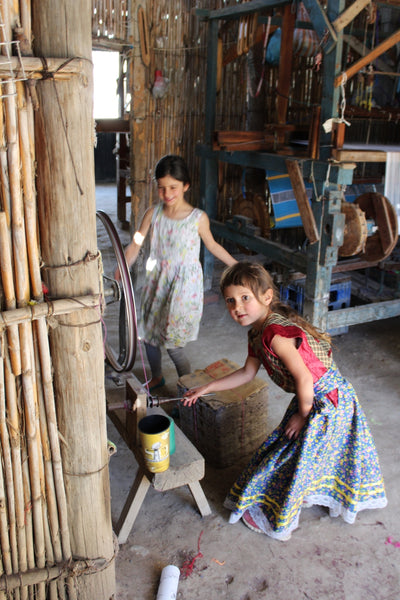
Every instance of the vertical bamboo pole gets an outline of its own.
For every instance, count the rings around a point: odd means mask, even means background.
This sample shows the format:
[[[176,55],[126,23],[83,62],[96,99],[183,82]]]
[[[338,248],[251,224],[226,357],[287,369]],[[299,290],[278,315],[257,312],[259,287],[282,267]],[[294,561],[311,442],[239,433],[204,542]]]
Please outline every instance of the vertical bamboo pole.
[[[0,432],[2,456],[2,461],[5,477],[4,477],[7,500],[8,520],[12,566],[12,572],[26,571],[26,557],[24,551],[24,543],[25,529],[23,525],[22,530],[17,529],[16,513],[17,505],[14,488],[14,481],[10,442],[7,425],[5,399],[9,397],[9,388],[7,384],[7,376],[11,375],[11,379],[15,382],[15,378],[11,374],[6,365],[6,374],[5,397],[0,397],[3,401],[0,406]]]
[[[7,311],[16,308],[16,302],[12,269],[11,246],[10,234],[7,225],[7,217],[5,212],[0,212],[0,270],[5,300],[5,307]],[[7,336],[11,363],[13,372],[16,376],[21,374],[20,344],[19,339],[18,325],[10,325],[7,329]]]
[[[1,210],[6,213],[8,227],[10,227],[11,220],[11,216],[10,193],[8,176],[7,153],[4,130],[4,122],[3,100],[0,99],[0,174],[1,196]],[[0,80],[0,92],[4,83]]]
[[[33,46],[34,55],[44,57],[82,57],[87,59],[82,75],[64,81],[44,80],[37,83],[39,107],[35,114],[35,136],[37,164],[37,189],[42,257],[47,269],[43,273],[52,298],[72,297],[83,294],[98,294],[100,290],[97,255],[93,150],[93,71],[91,61],[91,0],[32,0]],[[75,579],[77,596],[81,600],[108,600],[115,593],[114,554],[110,505],[104,379],[104,366],[101,325],[98,312],[90,309],[63,316],[50,336],[58,426],[65,443],[62,452],[72,555],[92,559],[102,556],[109,562],[107,569]]]
[[[12,565],[9,532],[7,510],[7,503],[2,464],[0,464],[0,543],[1,551],[0,572],[1,576],[4,573],[8,574],[12,573]],[[5,413],[5,397],[4,374],[4,365],[3,352],[1,348],[0,365],[0,414],[4,411]],[[5,596],[5,593],[0,593],[0,600],[4,600]],[[4,345],[2,340],[0,338],[0,348]]]
[[[5,90],[8,95],[5,99],[5,105],[7,144],[7,149],[9,180],[10,184],[12,229],[13,252],[17,303],[18,307],[24,306],[29,300],[30,291],[29,286],[29,278],[28,261],[25,234],[25,230],[20,173],[20,156],[17,129],[16,90],[15,83],[10,81],[5,84]]]
[[[28,105],[32,109],[30,99],[26,97],[26,88],[22,82],[16,82],[17,91],[18,107],[19,140],[21,160],[21,169],[23,193],[23,200],[27,248],[28,252],[29,266],[31,281],[31,294],[34,300],[40,300],[42,297],[42,289],[40,267],[39,246],[37,236],[37,220],[36,199],[34,191],[33,162],[33,158],[31,152],[30,134],[28,112]]]

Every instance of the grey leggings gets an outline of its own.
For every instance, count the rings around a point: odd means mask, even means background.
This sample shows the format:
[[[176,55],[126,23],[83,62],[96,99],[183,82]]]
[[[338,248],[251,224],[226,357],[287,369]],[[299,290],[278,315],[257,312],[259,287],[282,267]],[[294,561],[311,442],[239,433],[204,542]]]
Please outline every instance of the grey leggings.
[[[183,347],[167,348],[167,352],[174,364],[179,377],[186,374],[190,373],[191,369],[189,361],[186,356]],[[162,348],[145,343],[146,352],[151,371],[152,378],[158,378],[162,376],[161,355],[161,349]]]

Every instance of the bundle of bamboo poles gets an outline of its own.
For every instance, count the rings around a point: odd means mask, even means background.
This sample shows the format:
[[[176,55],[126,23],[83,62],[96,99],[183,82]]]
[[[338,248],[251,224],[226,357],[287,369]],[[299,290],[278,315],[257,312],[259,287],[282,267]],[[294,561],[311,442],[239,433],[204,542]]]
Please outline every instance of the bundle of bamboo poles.
[[[26,82],[4,77],[0,82],[0,295],[1,306],[0,345],[0,444],[1,452],[0,473],[0,599],[74,599],[74,587],[63,566],[72,561],[59,436],[57,425],[50,353],[46,317],[41,316],[33,321],[28,318],[8,319],[32,303],[43,303],[34,176],[34,146],[32,102]],[[4,56],[11,56],[10,27],[15,17],[15,3],[2,2],[0,18],[1,52]],[[26,25],[27,5],[21,1],[21,22]],[[52,567],[57,569],[53,577],[48,575]]]

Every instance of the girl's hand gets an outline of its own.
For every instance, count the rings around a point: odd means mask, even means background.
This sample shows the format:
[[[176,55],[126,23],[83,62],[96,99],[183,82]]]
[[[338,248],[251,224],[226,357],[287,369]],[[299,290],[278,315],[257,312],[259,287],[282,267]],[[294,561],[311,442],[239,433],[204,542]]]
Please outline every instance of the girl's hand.
[[[297,439],[300,433],[306,422],[307,418],[302,416],[298,413],[295,413],[289,420],[286,426],[285,431],[286,436],[290,439]]]
[[[186,406],[190,406],[196,402],[199,397],[206,393],[206,386],[200,386],[202,387],[194,388],[190,389],[186,391],[181,401]]]

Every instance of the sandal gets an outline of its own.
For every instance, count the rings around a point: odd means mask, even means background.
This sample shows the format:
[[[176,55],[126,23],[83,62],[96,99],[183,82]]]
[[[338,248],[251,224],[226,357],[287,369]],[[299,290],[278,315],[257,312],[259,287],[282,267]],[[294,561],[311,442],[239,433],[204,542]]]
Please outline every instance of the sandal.
[[[165,386],[165,381],[164,377],[162,377],[159,383],[158,383],[154,385],[149,387],[149,391],[150,393],[157,389],[161,388],[161,387]]]
[[[245,525],[250,529],[258,533],[264,533],[257,525],[252,518],[248,510],[246,510],[242,516],[241,518]]]

